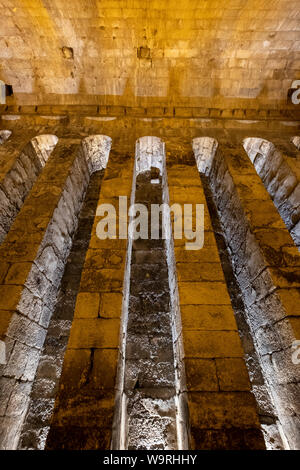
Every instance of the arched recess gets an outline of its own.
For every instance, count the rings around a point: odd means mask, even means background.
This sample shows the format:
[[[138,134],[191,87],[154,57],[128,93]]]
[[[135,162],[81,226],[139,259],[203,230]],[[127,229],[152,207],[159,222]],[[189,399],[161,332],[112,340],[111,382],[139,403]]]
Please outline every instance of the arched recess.
[[[295,168],[290,165],[288,160],[283,153],[278,150],[272,142],[262,138],[250,137],[243,140],[243,145],[248,155],[277,209],[289,231],[296,245],[300,248],[300,175]]]
[[[1,145],[7,140],[8,140],[12,133],[12,131],[8,130],[0,130],[0,145]]]
[[[23,204],[34,183],[44,167],[49,157],[57,143],[58,139],[55,135],[40,135],[33,138],[25,147],[13,163],[10,168],[0,181],[0,244],[4,240],[11,226]]]
[[[46,439],[58,384],[67,340],[72,320],[72,303],[76,297],[76,284],[85,255],[84,249],[91,233],[75,233],[86,230],[95,213],[91,211],[91,202],[96,204],[97,183],[92,189],[92,201],[88,200],[86,205],[82,205],[90,182],[97,170],[104,170],[108,159],[111,141],[109,137],[100,135],[83,141],[78,146],[78,141],[60,138],[56,149],[44,170],[45,181],[37,181],[28,197],[26,204],[20,211],[11,230],[0,249],[0,254],[11,267],[9,280],[4,279],[0,288],[5,292],[11,285],[17,285],[19,296],[15,301],[11,299],[6,326],[0,332],[0,346],[4,344],[5,360],[0,367],[1,379],[0,393],[2,405],[0,419],[0,447],[4,449],[27,448],[43,448]],[[14,267],[14,252],[10,253],[11,238],[19,226],[27,228],[22,235],[23,252],[19,253],[18,266],[23,265],[22,282]],[[49,218],[40,226],[40,205],[49,194],[47,212]],[[29,264],[26,251],[32,244],[32,238],[39,244],[31,249],[33,262]],[[61,284],[66,266],[72,285]],[[93,141],[94,154],[90,155],[88,142]],[[50,178],[55,188],[54,198],[48,182]],[[15,403],[18,403],[18,413],[12,411]],[[28,208],[33,216],[28,220]],[[43,349],[45,339],[49,349]],[[51,139],[47,144],[51,146]]]

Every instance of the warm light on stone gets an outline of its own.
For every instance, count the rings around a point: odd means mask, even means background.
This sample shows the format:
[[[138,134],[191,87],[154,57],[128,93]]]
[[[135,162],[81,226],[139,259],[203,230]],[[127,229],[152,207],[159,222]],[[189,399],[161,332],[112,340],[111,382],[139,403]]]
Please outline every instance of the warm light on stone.
[[[175,455],[177,450],[220,450],[300,450],[300,117],[299,90],[300,44],[300,0],[198,0],[72,0],[2,0],[0,22],[0,450],[113,450],[107,459],[114,463],[114,451],[166,451],[156,455]]]

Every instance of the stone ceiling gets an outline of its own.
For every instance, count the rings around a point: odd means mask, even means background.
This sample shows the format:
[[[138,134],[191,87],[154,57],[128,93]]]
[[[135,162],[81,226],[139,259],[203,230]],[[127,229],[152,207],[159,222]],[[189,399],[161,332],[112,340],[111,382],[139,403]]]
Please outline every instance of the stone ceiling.
[[[300,79],[300,0],[69,0],[0,0],[0,79],[13,86],[14,96],[8,98],[8,104],[105,104],[133,106],[138,105],[158,105],[234,107],[287,107],[287,95],[293,80]]]

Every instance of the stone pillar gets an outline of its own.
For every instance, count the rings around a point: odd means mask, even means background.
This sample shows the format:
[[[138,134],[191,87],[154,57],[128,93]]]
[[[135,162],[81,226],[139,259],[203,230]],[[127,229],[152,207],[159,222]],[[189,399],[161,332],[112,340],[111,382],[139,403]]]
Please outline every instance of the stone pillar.
[[[144,215],[149,227],[142,237],[132,242],[132,254],[128,316],[125,341],[124,386],[123,400],[126,435],[124,448],[129,449],[155,449],[172,450],[177,449],[175,386],[175,373],[172,332],[171,325],[170,294],[165,244],[163,237],[162,218],[156,217],[153,208],[159,208],[163,201],[166,185],[162,184],[165,179],[165,153],[164,144],[158,137],[146,136],[139,139],[136,144],[136,177],[133,191],[135,204],[141,204],[149,211]]]
[[[174,240],[174,252],[172,256],[172,246],[169,247],[169,261],[171,294],[173,301],[173,334],[175,342],[175,356],[177,361],[178,425],[178,431],[181,448],[202,449],[264,449],[264,443],[259,424],[255,400],[250,391],[250,385],[240,340],[224,276],[200,178],[195,163],[190,166],[178,164],[174,157],[167,162],[167,171],[170,205],[175,204],[203,204],[204,208],[204,244],[202,248],[195,250],[186,249],[185,243],[190,240],[182,239]]]
[[[61,139],[47,165],[32,189],[0,250],[0,308],[1,386],[0,436],[1,448],[8,449],[16,448],[23,420],[27,409],[29,396],[56,296],[64,268],[64,264],[72,243],[72,237],[77,225],[77,218],[89,179],[88,164],[79,145],[80,141],[69,139]]]
[[[291,140],[291,141],[299,151],[300,149],[300,136],[294,136]]]
[[[45,164],[57,141],[57,137],[50,135],[37,136],[37,130],[28,129],[25,131],[13,133],[0,147],[0,243],[3,241],[10,227],[35,181]]]
[[[220,148],[215,157],[209,176],[212,189],[232,259],[234,272],[242,292],[248,322],[267,385],[280,421],[286,445],[292,449],[300,449],[300,424],[299,381],[300,373],[297,352],[300,336],[299,304],[300,298],[299,290],[300,284],[299,270],[300,262],[299,252],[261,180],[243,148],[229,145]]]
[[[262,138],[248,138],[243,141],[244,147],[250,158],[250,159],[279,212],[297,246],[300,248],[300,173],[299,152],[292,148],[291,144],[279,141],[279,146]]]
[[[50,321],[42,353],[40,357],[30,397],[30,401],[27,414],[25,418],[18,449],[35,449],[44,450],[50,425],[63,364],[64,355],[66,350],[75,309],[75,304],[86,254],[89,245],[93,222],[97,206],[99,193],[104,172],[103,169],[92,174],[89,183],[84,201],[78,217],[78,226],[72,241],[72,248],[67,259],[66,264],[53,314]]]
[[[118,395],[119,385],[116,381],[119,358],[121,314],[122,315],[127,246],[127,239],[118,238],[119,221],[117,225],[117,233],[115,239],[99,239],[96,232],[100,217],[96,215],[93,226],[90,244],[87,253],[81,279],[70,336],[64,360],[63,369],[52,422],[45,449],[109,449],[111,444],[116,390]],[[112,151],[102,184],[98,204],[110,204],[115,208],[117,216],[119,209],[119,196],[125,196],[130,199],[134,158]],[[119,405],[117,401],[116,406],[118,414]],[[125,220],[125,227],[127,232],[127,225]]]

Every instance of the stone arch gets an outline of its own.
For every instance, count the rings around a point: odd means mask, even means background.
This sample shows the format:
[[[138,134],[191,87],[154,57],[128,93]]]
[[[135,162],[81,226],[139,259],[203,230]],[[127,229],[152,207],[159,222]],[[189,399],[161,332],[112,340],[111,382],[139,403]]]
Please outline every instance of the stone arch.
[[[83,151],[88,164],[89,170],[91,175],[94,171],[98,171],[106,168],[107,164],[112,141],[110,137],[104,135],[95,135],[89,136],[83,139],[82,144]]]
[[[283,221],[287,227],[296,245],[300,248],[300,209],[299,205],[300,193],[300,183],[298,177],[297,172],[287,156],[276,148],[274,144],[266,139],[255,137],[244,138],[243,144],[244,148],[274,203]],[[296,146],[297,139],[292,141]]]
[[[58,141],[58,137],[54,135],[50,134],[43,134],[35,137],[31,140],[31,142],[36,153],[42,165],[44,166],[55,147]]]
[[[1,145],[7,140],[8,140],[12,133],[12,131],[8,130],[0,130],[0,145]]]
[[[300,149],[300,136],[293,136],[291,139],[291,141],[299,151]]]
[[[48,134],[44,135],[39,135],[31,139],[13,162],[9,169],[0,182],[0,214],[1,218],[0,225],[0,243],[2,243],[38,176],[41,172],[58,141],[58,139],[55,135]]]
[[[218,143],[216,139],[209,137],[197,137],[199,138],[194,138],[192,144],[197,166],[199,172],[201,173],[208,174],[211,168],[212,163],[216,152],[218,147]]]
[[[158,137],[154,136],[143,136],[137,140],[136,145],[136,173],[137,175],[144,172],[151,171],[151,168],[156,168],[159,170],[159,174],[162,175],[163,167],[163,161],[162,156],[164,153],[165,145],[163,141]]]

